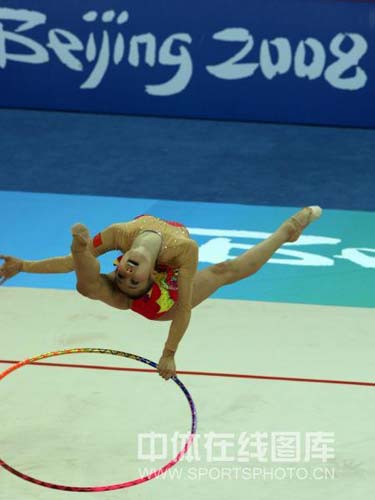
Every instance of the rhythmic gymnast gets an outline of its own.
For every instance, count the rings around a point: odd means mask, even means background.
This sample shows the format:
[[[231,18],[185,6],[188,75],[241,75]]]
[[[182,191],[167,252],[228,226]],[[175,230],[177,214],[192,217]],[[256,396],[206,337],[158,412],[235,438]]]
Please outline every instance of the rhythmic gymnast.
[[[20,272],[35,273],[63,273],[75,271],[78,292],[88,298],[101,301],[113,307],[123,310],[130,309],[151,320],[171,321],[169,332],[158,366],[159,374],[167,380],[176,374],[175,354],[179,344],[188,327],[192,309],[210,296],[219,288],[246,278],[257,272],[284,243],[296,241],[304,229],[313,221],[319,218],[322,212],[319,206],[306,207],[284,222],[270,237],[233,259],[210,266],[201,271],[197,271],[198,257],[198,244],[189,237],[188,230],[180,223],[167,221],[148,215],[142,215],[129,222],[112,224],[91,239],[87,228],[82,224],[75,224],[72,228],[71,255],[35,261],[29,261],[9,256],[0,255],[4,262],[0,269],[0,285]],[[116,260],[116,270],[108,274],[101,274],[97,256],[113,250],[118,250],[123,254]]]

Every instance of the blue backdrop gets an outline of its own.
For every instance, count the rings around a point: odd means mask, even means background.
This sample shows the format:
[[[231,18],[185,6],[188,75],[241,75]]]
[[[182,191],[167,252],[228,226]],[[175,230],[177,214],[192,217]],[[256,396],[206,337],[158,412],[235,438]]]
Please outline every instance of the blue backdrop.
[[[110,1],[92,0],[53,2],[45,0],[2,0],[0,11],[0,106],[76,110],[136,114],[179,116],[205,118],[366,126],[375,126],[375,58],[374,43],[375,5],[371,2],[327,0],[212,0],[200,1],[164,0]]]

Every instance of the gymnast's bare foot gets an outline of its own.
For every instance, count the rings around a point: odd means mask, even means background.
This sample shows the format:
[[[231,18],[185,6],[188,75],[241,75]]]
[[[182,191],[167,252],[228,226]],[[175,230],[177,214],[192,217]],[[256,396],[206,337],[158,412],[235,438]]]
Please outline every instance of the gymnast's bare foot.
[[[85,251],[90,241],[90,236],[89,231],[86,226],[80,223],[77,223],[72,226],[71,231],[73,238],[71,248],[72,252],[80,252]]]
[[[297,240],[301,234],[304,229],[312,222],[318,219],[322,214],[322,209],[318,206],[310,206],[304,208],[298,212],[285,222],[285,226],[288,231],[289,237],[288,242],[293,242]]]

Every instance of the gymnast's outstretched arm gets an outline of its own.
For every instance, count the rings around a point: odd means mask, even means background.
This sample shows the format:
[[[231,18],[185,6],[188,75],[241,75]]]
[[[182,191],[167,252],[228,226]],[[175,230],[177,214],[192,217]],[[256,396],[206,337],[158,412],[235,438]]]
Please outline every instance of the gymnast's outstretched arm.
[[[0,255],[4,262],[0,268],[0,285],[20,272],[33,273],[68,273],[75,269],[73,258],[71,254],[65,256],[48,258],[40,260],[27,260],[5,255]],[[96,257],[109,251],[119,249],[121,245],[119,245],[119,237],[120,233],[124,241],[124,231],[126,224],[113,224],[105,229],[90,241],[88,246],[91,253]]]

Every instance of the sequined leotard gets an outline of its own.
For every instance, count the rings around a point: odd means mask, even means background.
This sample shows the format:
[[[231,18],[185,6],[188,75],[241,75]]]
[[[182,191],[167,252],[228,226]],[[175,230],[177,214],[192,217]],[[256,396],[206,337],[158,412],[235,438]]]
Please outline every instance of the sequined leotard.
[[[171,309],[178,301],[179,294],[178,291],[178,280],[179,268],[161,263],[160,255],[156,267],[157,274],[154,279],[154,283],[149,291],[141,297],[132,301],[131,309],[136,312],[151,320],[158,319]],[[158,219],[157,223],[160,230],[160,222],[164,222],[173,227],[179,230],[174,229],[172,233],[173,241],[173,245],[176,245],[177,239],[183,237],[188,237],[188,231],[181,223]],[[151,230],[150,222],[153,227],[155,217],[142,215],[136,218],[135,220],[141,219],[141,232]],[[165,241],[165,236],[158,230],[152,229],[163,237],[161,252],[167,248]],[[123,256],[119,256],[114,263],[117,267]]]
[[[186,329],[190,319],[192,292],[192,282],[197,268],[198,256],[198,248],[196,243],[189,238],[189,234],[186,228],[180,224],[166,221],[146,214],[126,223],[117,223],[113,224],[94,237],[91,243],[91,252],[96,256],[112,250],[119,250],[122,254],[128,251],[139,234],[144,231],[153,231],[159,233],[162,238],[162,244],[157,261],[157,266],[161,271],[159,283],[155,282],[162,296],[161,302],[157,292],[153,295],[149,305],[154,304],[150,309],[139,307],[140,302],[133,301],[132,308],[135,312],[142,314],[150,319],[157,319],[175,305],[175,312],[171,327],[171,337],[181,337]],[[74,270],[73,256],[69,255],[64,257],[58,257],[41,261],[23,261],[23,272],[62,273]],[[173,288],[177,280],[177,290]],[[169,345],[173,349],[174,341]]]
[[[154,278],[154,282],[150,290],[141,297],[132,300],[131,309],[135,312],[151,320],[159,319],[175,305],[178,301],[178,269],[163,265],[157,265],[156,268],[157,273]],[[119,256],[114,263],[117,267],[123,257],[122,256]]]

